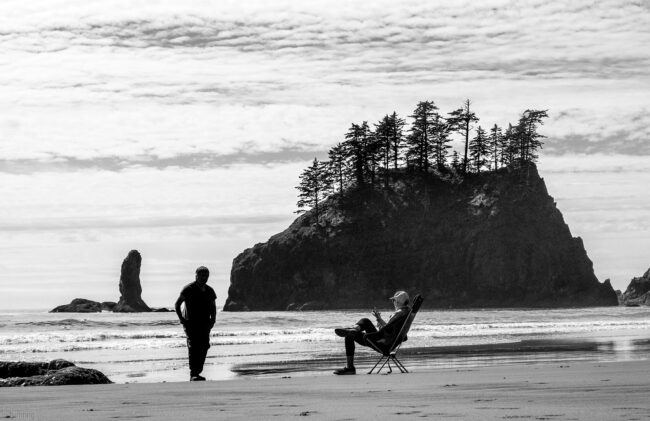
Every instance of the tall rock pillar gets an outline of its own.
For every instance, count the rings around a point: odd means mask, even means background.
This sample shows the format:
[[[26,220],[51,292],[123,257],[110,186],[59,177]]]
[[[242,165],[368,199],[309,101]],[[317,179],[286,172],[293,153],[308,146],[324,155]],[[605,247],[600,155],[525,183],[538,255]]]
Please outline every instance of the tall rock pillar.
[[[151,310],[143,300],[141,296],[142,290],[140,279],[140,271],[142,259],[140,253],[136,250],[131,250],[123,262],[121,268],[121,273],[119,285],[119,289],[121,296],[113,311],[116,312],[149,312]]]

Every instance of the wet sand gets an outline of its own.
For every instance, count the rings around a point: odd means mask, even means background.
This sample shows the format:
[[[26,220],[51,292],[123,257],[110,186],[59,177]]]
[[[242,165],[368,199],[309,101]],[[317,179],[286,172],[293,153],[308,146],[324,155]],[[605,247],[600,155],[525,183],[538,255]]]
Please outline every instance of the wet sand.
[[[298,417],[327,420],[380,419],[412,419],[416,418],[490,420],[637,420],[650,418],[650,365],[645,361],[622,362],[580,362],[526,365],[522,364],[473,368],[417,369],[408,374],[339,376],[289,376],[270,378],[249,378],[199,383],[164,383],[18,388],[0,390],[0,418],[40,420],[180,419],[209,420],[291,419]]]

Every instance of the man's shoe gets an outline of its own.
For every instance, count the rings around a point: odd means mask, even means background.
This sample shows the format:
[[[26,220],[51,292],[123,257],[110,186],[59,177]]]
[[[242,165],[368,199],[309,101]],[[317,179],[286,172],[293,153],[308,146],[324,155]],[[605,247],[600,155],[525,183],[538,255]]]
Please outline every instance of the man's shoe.
[[[191,376],[190,381],[204,381],[207,379],[199,375],[196,376]]]
[[[334,330],[335,334],[341,337],[345,337],[352,336],[356,335],[359,331],[358,329],[354,328],[338,328]]]
[[[356,369],[353,367],[343,367],[345,368],[335,370],[333,373],[337,375],[355,375],[356,373]]]

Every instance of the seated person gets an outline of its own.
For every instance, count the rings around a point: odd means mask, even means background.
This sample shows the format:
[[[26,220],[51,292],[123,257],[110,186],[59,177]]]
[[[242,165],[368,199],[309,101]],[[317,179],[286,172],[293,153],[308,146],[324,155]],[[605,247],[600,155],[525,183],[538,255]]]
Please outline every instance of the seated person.
[[[393,301],[395,312],[387,323],[382,319],[381,315],[375,308],[373,312],[380,330],[378,330],[375,326],[368,318],[361,318],[353,328],[338,328],[334,330],[337,335],[345,338],[345,343],[347,362],[347,366],[341,369],[335,370],[333,374],[342,375],[349,375],[356,374],[354,363],[355,342],[363,346],[374,347],[367,341],[369,340],[383,351],[392,345],[410,312],[409,303],[409,295],[404,291],[398,291],[389,299]]]

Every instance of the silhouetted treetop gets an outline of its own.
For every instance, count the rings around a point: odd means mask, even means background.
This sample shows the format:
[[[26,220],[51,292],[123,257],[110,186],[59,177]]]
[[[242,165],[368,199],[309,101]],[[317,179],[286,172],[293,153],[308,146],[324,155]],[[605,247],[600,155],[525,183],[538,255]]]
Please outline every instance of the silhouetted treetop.
[[[385,115],[374,124],[372,130],[367,121],[352,124],[339,142],[328,151],[328,161],[320,161],[315,158],[311,166],[304,170],[300,176],[298,214],[308,208],[314,209],[317,221],[324,203],[332,195],[340,196],[350,189],[372,189],[389,188],[394,173],[405,172],[424,175],[451,172],[462,178],[467,174],[485,171],[496,171],[503,167],[537,162],[544,137],[538,130],[548,116],[547,110],[526,109],[521,115],[516,125],[509,124],[505,130],[495,124],[487,131],[480,126],[473,128],[479,119],[471,108],[471,101],[467,98],[461,107],[448,113],[446,117],[441,114],[437,105],[432,101],[419,101],[410,117],[411,123],[407,129],[406,121],[395,112]],[[462,146],[461,152],[452,148],[454,134],[459,135]]]

